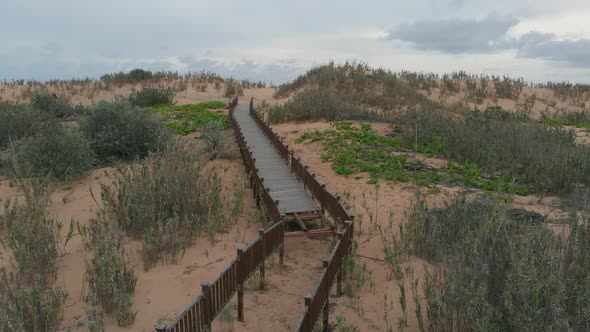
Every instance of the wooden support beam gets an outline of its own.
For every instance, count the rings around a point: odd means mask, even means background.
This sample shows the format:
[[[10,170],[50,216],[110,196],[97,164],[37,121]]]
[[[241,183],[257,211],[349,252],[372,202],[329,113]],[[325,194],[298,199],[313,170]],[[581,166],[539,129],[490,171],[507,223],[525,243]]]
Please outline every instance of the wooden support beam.
[[[306,226],[299,216],[298,215],[297,213],[294,213],[294,215],[296,219],[297,222],[301,228],[304,232],[307,232],[308,230]]]

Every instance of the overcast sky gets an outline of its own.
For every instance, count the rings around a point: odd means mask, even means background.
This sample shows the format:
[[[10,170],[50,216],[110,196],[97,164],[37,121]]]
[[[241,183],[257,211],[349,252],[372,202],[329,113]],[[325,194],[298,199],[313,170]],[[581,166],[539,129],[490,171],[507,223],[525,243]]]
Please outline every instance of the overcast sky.
[[[123,71],[138,67],[152,70],[193,71],[210,70],[226,75],[278,83],[292,79],[313,66],[329,62],[361,61],[375,67],[383,67],[395,71],[406,70],[443,73],[462,69],[468,72],[524,77],[527,81],[567,80],[577,82],[590,82],[590,0],[415,0],[411,1],[377,0],[292,0],[288,1],[166,0],[69,0],[0,0],[0,79],[21,78],[43,80],[55,78],[96,77],[106,72]]]

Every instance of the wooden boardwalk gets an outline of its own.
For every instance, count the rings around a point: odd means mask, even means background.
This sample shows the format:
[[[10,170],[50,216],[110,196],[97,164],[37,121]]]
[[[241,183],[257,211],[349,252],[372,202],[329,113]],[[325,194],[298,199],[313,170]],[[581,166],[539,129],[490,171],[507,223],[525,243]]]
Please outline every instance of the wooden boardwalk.
[[[234,111],[234,117],[240,128],[250,152],[255,160],[255,165],[258,171],[258,175],[263,181],[264,185],[273,201],[279,201],[278,207],[281,214],[300,214],[312,212],[316,213],[320,211],[318,204],[313,200],[309,193],[305,190],[304,186],[290,170],[290,168],[273,147],[273,146],[250,114],[248,105],[238,105]]]

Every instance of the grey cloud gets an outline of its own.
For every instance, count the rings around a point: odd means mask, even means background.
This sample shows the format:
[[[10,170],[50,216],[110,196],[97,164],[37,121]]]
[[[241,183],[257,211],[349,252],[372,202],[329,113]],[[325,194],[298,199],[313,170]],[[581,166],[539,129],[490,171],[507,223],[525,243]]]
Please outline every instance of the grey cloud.
[[[478,53],[487,52],[494,49],[497,44],[501,43],[507,31],[518,23],[517,18],[507,17],[494,17],[490,16],[481,20],[450,19],[444,20],[429,20],[417,21],[413,23],[400,25],[388,34],[388,39],[404,41],[410,43],[419,49],[439,51],[447,53]]]
[[[402,24],[389,33],[388,39],[409,42],[417,49],[431,51],[437,51],[452,54],[470,53],[470,54],[494,52],[504,50],[516,50],[517,56],[522,58],[539,59],[562,62],[579,67],[590,67],[590,39],[566,40],[558,40],[556,35],[551,33],[543,33],[532,31],[518,38],[509,38],[506,34],[510,28],[518,24],[518,20],[514,18],[495,18],[491,16],[483,20],[464,20],[460,19],[419,21],[409,24]]]
[[[566,62],[579,67],[590,67],[590,39],[566,40],[557,40],[555,34],[547,34],[535,32],[529,32],[521,37],[517,42],[517,56],[527,58],[536,58],[549,60]]]

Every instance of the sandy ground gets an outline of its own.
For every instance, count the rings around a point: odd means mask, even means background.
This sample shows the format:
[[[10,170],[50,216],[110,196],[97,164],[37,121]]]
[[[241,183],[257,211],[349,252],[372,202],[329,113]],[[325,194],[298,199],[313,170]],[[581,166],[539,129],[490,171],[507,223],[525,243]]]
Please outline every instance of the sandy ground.
[[[327,184],[330,191],[340,193],[356,213],[356,235],[359,246],[357,261],[361,266],[366,264],[365,283],[352,296],[332,297],[331,322],[339,315],[346,317],[346,322],[358,326],[361,331],[396,329],[397,320],[401,317],[398,284],[391,276],[391,269],[384,261],[383,244],[378,232],[379,225],[390,236],[397,235],[399,225],[406,221],[408,209],[414,201],[416,188],[410,185],[395,183],[380,183],[379,188],[369,184],[367,175],[358,178],[337,176],[328,164],[321,161],[322,148],[320,143],[294,144],[293,140],[306,130],[327,129],[330,123],[318,122],[301,124],[282,124],[274,127],[318,177]],[[205,237],[199,237],[176,264],[159,264],[146,273],[142,268],[138,241],[128,241],[127,248],[139,279],[135,293],[133,310],[137,311],[136,322],[130,327],[122,329],[109,319],[107,330],[112,331],[150,331],[158,321],[174,319],[200,292],[200,282],[213,280],[236,254],[236,250],[256,237],[260,224],[248,222],[248,211],[255,209],[251,191],[247,190],[245,212],[227,232],[219,235],[213,244]],[[285,267],[279,267],[277,258],[270,259],[267,274],[267,290],[262,291],[255,289],[256,279],[252,278],[245,293],[246,319],[244,323],[237,322],[236,299],[232,298],[230,319],[218,318],[213,325],[215,330],[232,331],[291,331],[303,310],[303,296],[311,290],[321,271],[321,260],[326,256],[329,240],[287,239],[285,254]],[[111,182],[111,176],[105,173],[113,169],[98,169],[65,183],[58,184],[53,194],[49,214],[67,225],[73,219],[84,226],[93,217],[100,203],[100,184]],[[66,330],[86,330],[85,305],[82,298],[84,281],[85,257],[80,238],[76,236],[68,244],[59,268],[58,284],[63,285],[68,293],[62,328]],[[125,95],[141,85],[128,85],[106,91],[93,92],[90,88],[76,87],[69,90],[55,90],[59,94],[68,95],[74,103],[90,104],[99,100],[108,100]],[[186,90],[178,92],[175,98],[177,105],[212,100],[223,100],[222,91],[209,84],[204,92],[189,85]],[[543,214],[558,217],[561,212],[556,209],[556,198],[528,196],[516,198],[515,205]],[[264,100],[271,104],[283,102],[272,98],[274,88],[246,89],[239,102],[246,103],[253,97],[256,104]],[[232,181],[237,177],[245,182],[246,178],[241,161],[219,161],[219,166],[227,171],[221,174]],[[553,100],[551,91],[528,91],[526,87],[523,95],[535,92],[538,96],[532,115],[537,116],[547,109],[547,104],[540,99]],[[440,193],[426,197],[428,202],[436,206],[441,205],[459,189],[442,187]],[[2,100],[22,100],[22,87],[0,86]],[[418,328],[410,293],[409,279],[405,283],[409,301],[407,330],[412,331]],[[0,200],[18,196],[17,188],[11,187],[8,179],[0,178]],[[402,262],[404,266],[414,268],[416,278],[422,279],[425,262],[415,258],[408,258]],[[391,129],[388,124],[374,124],[375,130],[384,135]],[[518,101],[498,100],[498,104],[508,108],[515,107]],[[0,266],[8,265],[8,256],[0,247]],[[590,140],[587,132],[578,130],[578,140],[585,143]],[[567,102],[558,101],[556,107],[568,106]],[[434,88],[429,97],[437,99],[437,92]],[[433,163],[445,162],[440,160],[428,160]],[[490,99],[483,103],[496,103]],[[90,193],[90,188],[94,194],[96,202]],[[458,101],[462,96],[453,96]]]
[[[125,328],[118,327],[111,318],[106,321],[108,331],[151,331],[158,321],[172,321],[201,291],[200,283],[213,280],[235,256],[237,249],[243,247],[258,236],[258,230],[262,225],[248,215],[256,209],[251,190],[247,189],[245,197],[244,212],[226,233],[218,234],[213,244],[206,236],[199,237],[176,264],[160,263],[148,271],[144,271],[140,250],[140,241],[128,240],[126,248],[138,279],[133,302],[133,310],[137,312],[136,320],[132,326]],[[231,302],[230,319],[217,318],[215,324],[217,330],[264,331],[287,331],[293,328],[304,308],[303,299],[305,294],[310,291],[318,277],[322,267],[322,259],[326,254],[331,239],[287,239],[283,267],[279,266],[277,256],[267,262],[267,289],[261,292],[256,286],[256,278],[252,278],[247,284],[245,295],[246,319],[243,323],[237,321],[237,300],[234,296]],[[114,168],[103,168],[91,171],[68,182],[56,183],[48,211],[49,216],[64,223],[63,238],[65,238],[71,222],[87,225],[101,205],[101,184],[109,185],[112,181]],[[85,254],[81,238],[76,235],[67,244],[65,254],[59,262],[56,285],[64,287],[69,296],[65,306],[62,330],[86,331],[86,306],[84,302]],[[246,175],[240,159],[212,161],[210,166],[217,168],[225,184],[225,192],[230,192],[236,180],[246,184]],[[0,178],[0,203],[8,199],[19,198],[18,190],[8,178]],[[8,266],[10,258],[2,247],[0,251],[0,266]],[[197,135],[189,135],[184,141],[192,141]]]

